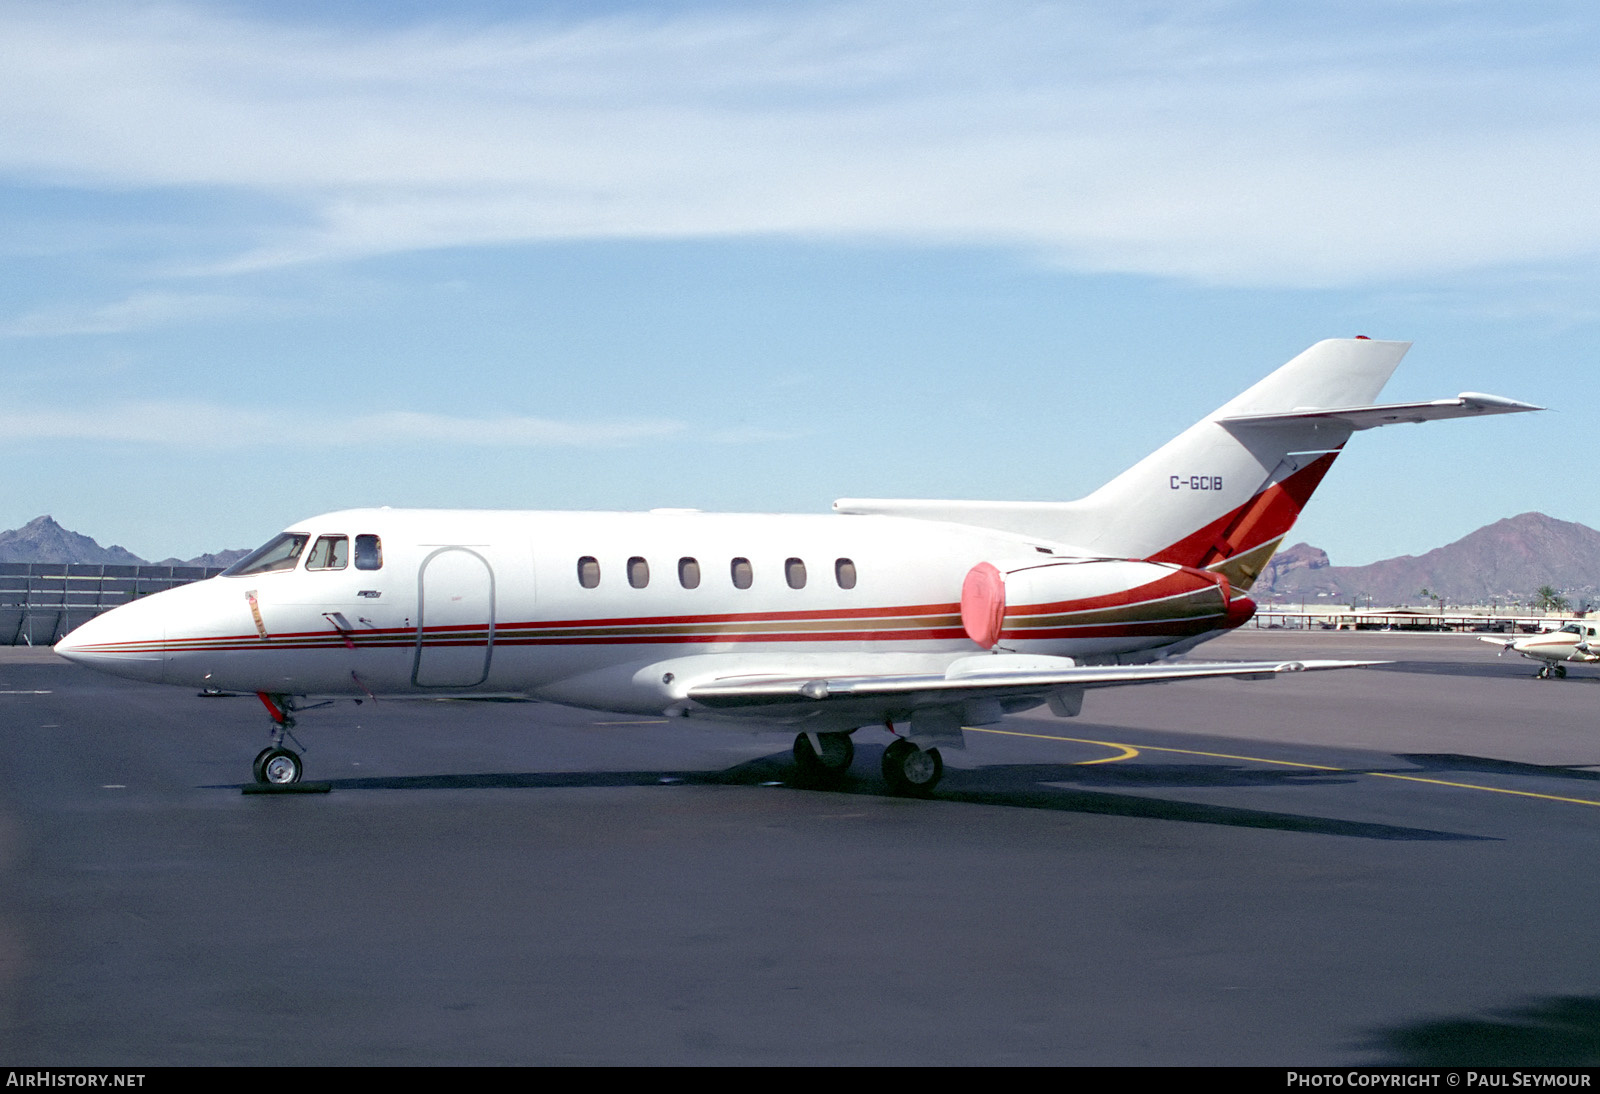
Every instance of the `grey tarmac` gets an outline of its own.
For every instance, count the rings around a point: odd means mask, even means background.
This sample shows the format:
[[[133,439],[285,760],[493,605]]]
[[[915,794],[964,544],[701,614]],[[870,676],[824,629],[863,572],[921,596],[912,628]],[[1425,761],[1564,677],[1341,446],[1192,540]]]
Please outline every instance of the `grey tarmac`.
[[[1465,636],[1247,630],[1204,647],[1206,656],[1392,658],[1385,667],[1254,682],[1191,682],[1090,693],[1081,718],[1022,715],[972,734],[931,801],[887,796],[876,766],[888,733],[863,729],[849,779],[835,790],[794,785],[789,737],[508,702],[342,703],[301,717],[308,778],[331,782],[331,794],[264,796],[239,793],[269,727],[258,702],[104,678],[37,651],[0,651],[0,1063],[16,1065],[309,1064],[1600,1064],[1600,673],[1576,666],[1566,681],[1534,681],[1535,666]]]

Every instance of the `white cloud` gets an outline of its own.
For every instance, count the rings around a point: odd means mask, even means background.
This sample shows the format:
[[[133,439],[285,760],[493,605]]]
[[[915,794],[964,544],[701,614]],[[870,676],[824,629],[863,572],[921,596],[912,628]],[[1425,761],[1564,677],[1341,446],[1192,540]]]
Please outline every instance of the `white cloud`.
[[[469,418],[407,411],[395,411],[346,416],[294,408],[265,410],[186,401],[132,401],[105,406],[64,410],[10,406],[0,409],[0,438],[12,444],[44,440],[57,441],[130,443],[205,451],[294,446],[321,448],[363,446],[538,448],[605,448],[638,445],[676,438],[688,430],[682,422],[666,420],[568,421],[511,415]]]
[[[1356,10],[1353,17],[1285,16],[1278,5],[891,3],[800,4],[705,12],[361,31],[249,20],[198,7],[16,5],[0,14],[0,173],[20,181],[98,188],[219,187],[261,195],[300,212],[301,221],[264,240],[240,240],[219,268],[236,270],[427,248],[560,239],[787,235],[1026,247],[1072,269],[1139,272],[1233,283],[1336,284],[1588,256],[1600,248],[1600,215],[1589,180],[1600,175],[1600,76],[1581,45],[1594,31],[1529,4],[1510,17],[1470,3]]]

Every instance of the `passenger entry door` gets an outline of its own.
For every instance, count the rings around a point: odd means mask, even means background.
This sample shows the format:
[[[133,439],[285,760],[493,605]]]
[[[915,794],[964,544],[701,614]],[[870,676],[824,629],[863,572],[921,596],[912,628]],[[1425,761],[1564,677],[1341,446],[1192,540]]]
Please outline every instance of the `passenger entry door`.
[[[418,620],[412,684],[419,687],[464,688],[479,685],[488,677],[493,648],[495,609],[495,583],[491,565],[481,554],[467,547],[439,547],[425,558],[418,572]]]

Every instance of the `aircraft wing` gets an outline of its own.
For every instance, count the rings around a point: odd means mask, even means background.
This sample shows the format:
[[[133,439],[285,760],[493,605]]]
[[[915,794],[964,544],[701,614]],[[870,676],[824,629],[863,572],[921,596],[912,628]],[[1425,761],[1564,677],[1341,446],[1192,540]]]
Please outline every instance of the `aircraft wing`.
[[[1329,408],[1314,408],[1286,412],[1237,415],[1218,418],[1217,422],[1227,428],[1324,422],[1341,425],[1354,430],[1363,430],[1385,425],[1542,410],[1539,406],[1493,395],[1465,392],[1452,399],[1442,399],[1424,402]]]
[[[898,707],[942,706],[977,700],[1036,699],[1043,701],[1054,695],[1080,689],[1222,677],[1266,680],[1282,674],[1380,665],[1385,661],[1290,660],[1286,661],[1162,663],[1138,665],[1080,666],[1042,670],[1022,669],[935,674],[799,677],[746,677],[701,683],[690,688],[687,697],[710,708],[758,713],[760,708],[834,702],[889,702]]]

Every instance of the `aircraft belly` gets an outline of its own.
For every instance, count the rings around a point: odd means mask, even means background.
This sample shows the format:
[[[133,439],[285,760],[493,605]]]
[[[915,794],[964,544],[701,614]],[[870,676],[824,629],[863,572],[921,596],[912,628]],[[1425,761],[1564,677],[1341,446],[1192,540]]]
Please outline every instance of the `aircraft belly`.
[[[971,643],[927,642],[912,648],[901,646],[863,652],[841,651],[822,644],[789,643],[751,648],[752,643],[735,652],[671,645],[592,648],[587,667],[556,680],[520,689],[533,697],[587,708],[646,714],[680,714],[689,707],[685,702],[689,689],[699,683],[747,675],[821,675],[867,672],[940,672],[953,660],[972,654]],[[580,666],[580,661],[568,661],[569,666]]]

